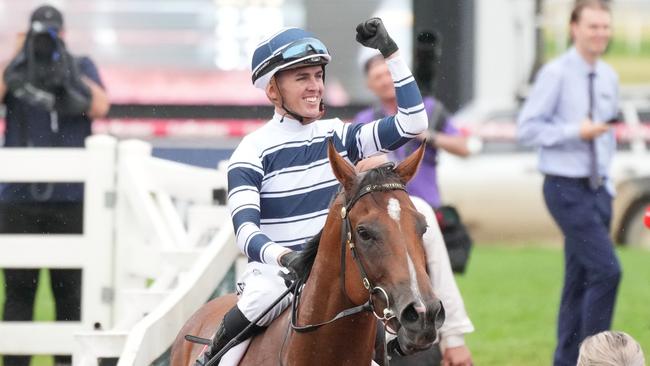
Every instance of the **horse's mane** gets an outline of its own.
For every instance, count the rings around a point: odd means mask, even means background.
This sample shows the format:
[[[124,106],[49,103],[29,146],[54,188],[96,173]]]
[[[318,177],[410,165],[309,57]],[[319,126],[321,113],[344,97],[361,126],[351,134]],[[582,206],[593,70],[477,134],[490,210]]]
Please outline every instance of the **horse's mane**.
[[[296,268],[297,269],[299,278],[306,279],[310,272],[316,257],[322,233],[322,228],[317,234],[308,240],[300,254]],[[387,163],[363,173],[361,180],[357,187],[363,187],[370,184],[378,184],[396,182],[400,182],[400,176],[395,172],[393,163]]]
[[[314,263],[322,233],[322,228],[317,234],[308,240],[300,254],[296,268],[298,276],[302,279],[306,279],[308,276]]]

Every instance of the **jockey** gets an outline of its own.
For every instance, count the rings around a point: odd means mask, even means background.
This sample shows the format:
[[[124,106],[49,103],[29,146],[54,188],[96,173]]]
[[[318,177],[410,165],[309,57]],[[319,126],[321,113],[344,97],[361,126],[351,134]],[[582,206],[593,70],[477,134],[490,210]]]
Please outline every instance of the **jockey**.
[[[228,203],[236,234],[236,241],[242,251],[250,260],[238,285],[240,296],[237,305],[227,312],[208,349],[195,365],[203,365],[274,302],[286,289],[284,281],[278,274],[281,266],[292,270],[302,246],[324,226],[329,205],[339,186],[328,162],[327,143],[331,138],[339,154],[352,163],[376,154],[396,149],[425,130],[427,126],[427,119],[418,87],[409,69],[400,56],[397,47],[379,18],[372,18],[358,25],[356,39],[362,45],[379,50],[386,59],[397,91],[397,114],[365,124],[347,124],[337,118],[323,119],[324,111],[323,102],[325,67],[332,59],[325,45],[311,34],[299,28],[283,29],[258,45],[252,58],[252,81],[255,87],[263,90],[275,107],[274,116],[264,125],[244,138],[233,153],[228,170]],[[249,336],[257,330],[270,324],[289,304],[291,299],[287,296],[258,322]]]

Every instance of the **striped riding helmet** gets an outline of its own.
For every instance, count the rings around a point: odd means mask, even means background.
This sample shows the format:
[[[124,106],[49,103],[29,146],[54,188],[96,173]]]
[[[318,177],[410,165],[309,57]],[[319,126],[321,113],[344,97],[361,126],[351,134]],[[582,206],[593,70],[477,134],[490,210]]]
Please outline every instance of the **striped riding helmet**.
[[[278,71],[300,65],[310,66],[311,65],[325,65],[332,59],[325,45],[310,33],[298,28],[285,28],[259,44],[255,50],[252,59],[252,81],[255,87],[259,88],[264,90],[272,78]]]

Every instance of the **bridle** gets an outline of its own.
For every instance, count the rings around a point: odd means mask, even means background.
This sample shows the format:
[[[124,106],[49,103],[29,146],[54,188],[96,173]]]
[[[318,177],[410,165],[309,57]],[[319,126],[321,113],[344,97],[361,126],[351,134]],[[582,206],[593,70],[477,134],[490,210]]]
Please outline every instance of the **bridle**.
[[[291,327],[298,332],[310,332],[344,317],[363,312],[370,311],[376,318],[384,323],[386,330],[391,329],[385,325],[396,316],[391,308],[388,294],[382,287],[373,285],[369,278],[357,251],[356,246],[352,239],[352,226],[350,220],[349,214],[354,205],[364,196],[372,192],[398,190],[406,191],[405,185],[401,183],[385,183],[383,184],[369,184],[362,187],[341,209],[340,215],[342,220],[341,235],[341,288],[345,295],[349,298],[345,285],[346,252],[346,248],[350,249],[354,261],[360,273],[363,286],[368,292],[368,301],[361,305],[346,309],[340,312],[330,320],[320,323],[301,326],[297,324],[298,306],[300,299],[302,286],[306,278],[301,279],[299,284],[294,288],[294,298],[292,302]],[[383,310],[381,316],[377,315],[373,301],[373,294],[380,293],[386,299],[386,305]]]

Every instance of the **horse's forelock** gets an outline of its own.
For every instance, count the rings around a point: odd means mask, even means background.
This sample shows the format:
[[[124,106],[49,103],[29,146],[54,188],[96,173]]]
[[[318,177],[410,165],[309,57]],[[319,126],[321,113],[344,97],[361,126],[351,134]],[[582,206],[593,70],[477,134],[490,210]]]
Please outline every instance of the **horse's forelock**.
[[[360,188],[372,184],[378,184],[400,182],[400,177],[394,169],[394,163],[387,163],[374,168],[363,173],[360,177],[360,181],[357,188]]]

